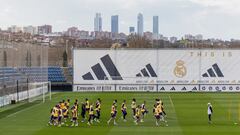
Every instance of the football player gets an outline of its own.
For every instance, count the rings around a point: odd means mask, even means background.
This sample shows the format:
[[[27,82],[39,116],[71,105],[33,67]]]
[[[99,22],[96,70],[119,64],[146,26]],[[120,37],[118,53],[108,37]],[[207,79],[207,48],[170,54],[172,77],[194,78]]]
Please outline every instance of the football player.
[[[134,97],[132,100],[131,107],[132,111],[133,115],[132,113],[133,117],[134,118],[135,118],[136,112],[136,107],[137,107],[136,103],[136,99]]]
[[[86,112],[86,104],[82,102],[81,105],[81,113],[82,121],[80,122],[85,122],[86,116],[85,118]]]
[[[140,121],[141,117],[141,106],[139,104],[136,108],[135,115],[135,124],[138,125]]]
[[[153,113],[156,119],[156,126],[159,126],[160,116],[160,111],[157,106],[157,104],[154,104]]]
[[[117,112],[116,108],[115,104],[116,106],[115,101],[112,105],[111,110],[111,117],[108,121],[107,120],[108,126],[113,119],[114,125],[117,125],[116,120],[116,118]]]
[[[208,116],[208,123],[211,124],[212,124],[212,119],[213,109],[211,103],[208,103],[208,110],[207,108]]]
[[[89,116],[88,123],[86,123],[90,126],[92,123],[93,125],[93,121],[95,117],[94,112],[93,104],[90,104],[89,109]]]
[[[99,97],[96,102],[96,108],[95,106],[96,113],[96,117],[95,118],[96,122],[100,122],[101,108],[101,100]]]
[[[64,104],[62,107],[62,101],[58,107],[58,125],[59,127],[65,123],[62,122],[63,116],[63,109],[61,108],[64,108]]]
[[[88,113],[90,108],[90,104],[88,98],[85,99],[85,104],[86,112]]]
[[[71,124],[72,127],[75,126],[77,127],[78,125],[78,114],[77,107],[77,103],[75,103],[74,106],[73,105],[71,112],[72,110],[72,126]]]
[[[159,114],[160,119],[159,120],[159,121],[163,121],[164,122],[166,126],[168,126],[167,121],[165,119],[163,111],[163,107],[162,102],[158,104],[157,105],[157,110]]]
[[[50,113],[51,113],[50,119],[48,123],[49,125],[53,125],[54,123],[54,114],[56,106],[55,106],[51,109]]]
[[[127,111],[126,100],[124,100],[121,106],[121,109],[123,117],[123,121],[126,122],[127,120],[126,119]]]
[[[69,119],[69,112],[68,108],[69,110],[68,105],[66,101],[64,108],[63,106],[63,110],[61,111],[63,111],[63,115],[64,121],[66,125],[67,126],[69,125],[66,124],[68,117]]]
[[[147,108],[146,107],[146,102],[145,100],[141,106],[141,111],[142,115],[141,122],[144,122],[144,117],[148,112]]]

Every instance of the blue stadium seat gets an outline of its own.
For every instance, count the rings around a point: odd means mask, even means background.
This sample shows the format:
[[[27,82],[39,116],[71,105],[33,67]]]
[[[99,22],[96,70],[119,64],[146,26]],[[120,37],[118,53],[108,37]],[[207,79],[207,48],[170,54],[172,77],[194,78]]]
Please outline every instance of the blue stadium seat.
[[[53,82],[66,82],[66,80],[64,76],[63,72],[61,68],[57,66],[53,66],[54,67],[33,67],[27,68],[29,67],[20,68],[21,71],[26,74],[32,79],[37,82],[41,81],[45,81],[47,80]]]
[[[7,86],[7,87],[12,85],[16,85],[16,82],[19,81],[19,83],[25,83],[27,81],[27,77],[19,72],[18,70],[12,67],[0,67],[0,85],[4,85],[3,84]]]
[[[73,76],[73,68],[72,67],[68,67],[69,74],[72,76]]]

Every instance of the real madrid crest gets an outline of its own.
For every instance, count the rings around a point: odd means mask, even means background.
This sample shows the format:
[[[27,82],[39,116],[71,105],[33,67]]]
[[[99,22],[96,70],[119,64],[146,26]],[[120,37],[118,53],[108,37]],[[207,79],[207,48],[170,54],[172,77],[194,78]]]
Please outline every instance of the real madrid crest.
[[[187,72],[187,70],[185,66],[183,65],[185,64],[184,61],[180,60],[176,62],[176,67],[174,69],[174,75],[179,78],[184,78],[182,77],[186,76]]]

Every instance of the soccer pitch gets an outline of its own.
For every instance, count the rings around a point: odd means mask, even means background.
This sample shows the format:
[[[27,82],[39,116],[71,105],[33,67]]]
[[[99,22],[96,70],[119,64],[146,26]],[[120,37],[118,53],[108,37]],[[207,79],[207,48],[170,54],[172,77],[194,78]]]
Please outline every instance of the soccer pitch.
[[[54,134],[59,135],[64,135],[68,134],[75,135],[121,135],[133,135],[137,134],[144,135],[158,135],[156,134],[168,135],[240,135],[240,126],[233,123],[240,121],[240,93],[82,93],[66,92],[64,93],[55,93],[52,97],[51,102],[47,99],[45,103],[20,103],[16,105],[7,106],[0,109],[0,135],[50,135]],[[84,102],[85,98],[89,98],[90,102],[94,102],[100,97],[102,101],[101,110],[101,123],[95,123],[91,126],[88,126],[86,122],[84,123],[79,122],[79,127],[59,127],[47,126],[50,114],[50,109],[61,100],[71,98],[71,107],[75,99],[79,99],[79,103]],[[152,110],[156,98],[160,98],[164,101],[165,110],[167,114],[168,127],[162,125],[158,127],[155,126],[155,118],[153,117]],[[140,123],[139,125],[135,125],[133,121],[131,107],[130,107],[132,98],[136,98],[137,104],[141,105],[145,99],[146,103],[146,106],[149,112],[145,119],[144,123]],[[107,121],[110,117],[111,106],[114,99],[118,100],[117,126],[107,125]],[[120,108],[121,104],[125,98],[127,101],[128,109],[127,122],[123,122]],[[208,124],[207,111],[207,103],[212,102],[214,112],[213,117],[213,124]]]

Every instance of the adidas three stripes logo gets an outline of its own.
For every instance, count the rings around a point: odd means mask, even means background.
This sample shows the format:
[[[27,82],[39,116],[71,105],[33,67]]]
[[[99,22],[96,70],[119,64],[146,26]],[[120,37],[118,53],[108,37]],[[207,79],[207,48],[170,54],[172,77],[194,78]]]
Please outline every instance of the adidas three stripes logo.
[[[218,65],[219,64],[213,64],[215,65],[211,65],[213,66],[207,70],[207,72],[202,75],[202,77],[206,78],[209,77],[213,77],[211,78],[216,77],[224,77],[224,76],[221,70]]]
[[[100,63],[98,63],[95,65],[91,67],[91,68],[97,79],[98,80],[109,80],[110,78],[113,80],[123,80],[122,76],[121,75],[109,55],[106,55],[100,58],[100,59],[102,63],[110,77],[109,79],[108,75],[104,72],[103,68]],[[219,67],[217,63],[213,65],[212,66],[212,67],[208,69],[206,73],[202,74],[202,77],[206,78],[211,77],[224,77],[224,75]],[[140,70],[140,73],[136,74],[136,77],[158,77],[151,64],[147,64],[144,68]],[[91,72],[88,72],[82,76],[83,80],[94,80],[94,78]]]
[[[108,55],[106,55],[101,58],[100,58],[102,63],[106,69],[112,80],[123,80],[119,72],[113,62],[110,56]],[[91,67],[91,68],[93,72],[99,81],[100,80],[109,80],[109,79],[101,66],[100,63],[97,63],[97,64]],[[81,77],[85,80],[94,80],[94,78],[92,74],[90,73],[92,72],[89,72],[84,75]]]
[[[152,66],[150,65],[152,64],[148,64],[147,66],[146,64],[146,68],[144,68],[139,72],[141,73],[136,74],[136,77],[157,77],[157,75]]]

